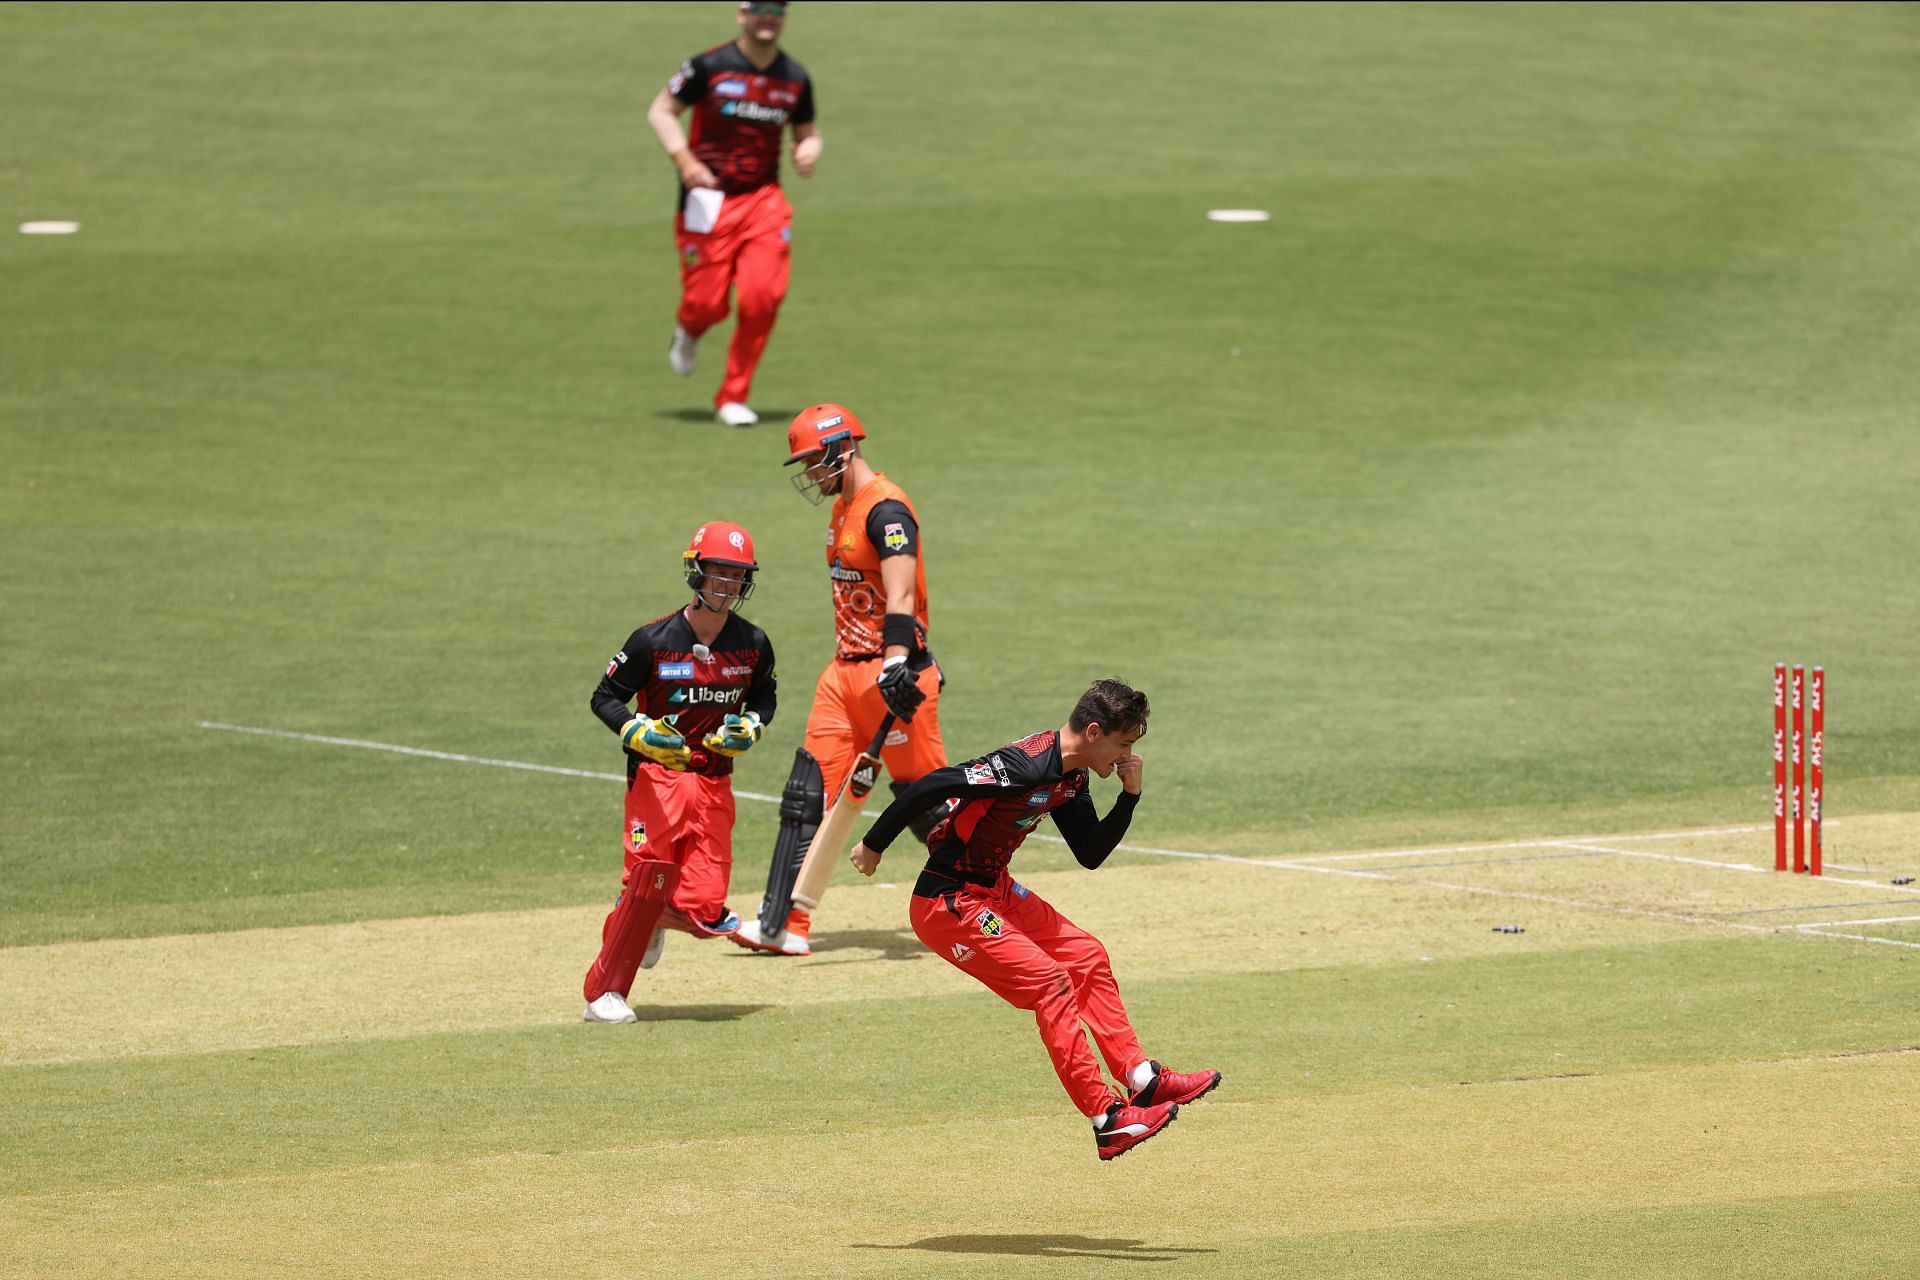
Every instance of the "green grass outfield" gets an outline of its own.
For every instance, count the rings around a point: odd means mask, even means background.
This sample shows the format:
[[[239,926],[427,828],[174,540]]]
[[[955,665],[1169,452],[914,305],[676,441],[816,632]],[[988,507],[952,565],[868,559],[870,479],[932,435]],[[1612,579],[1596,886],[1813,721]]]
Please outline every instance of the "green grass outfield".
[[[676,62],[731,31],[730,6],[0,6],[0,1098],[0,1271],[9,1274],[721,1274],[734,1239],[786,1274],[1082,1274],[1109,1255],[1153,1274],[1889,1275],[1911,1272],[1920,950],[1903,920],[1920,792],[1919,596],[1920,23],[1911,7],[796,4],[787,44],[817,77],[826,156],[795,202],[795,283],[755,388],[762,429],[727,432],[707,417],[725,331],[687,382],[664,367],[675,292],[670,175],[642,115]],[[1117,673],[1155,699],[1138,844],[1251,862],[1125,854],[1097,878],[1068,874],[1056,845],[1021,855],[1063,907],[1106,936],[1151,1049],[1228,1069],[1229,1085],[1119,1165],[1097,1167],[1023,1020],[916,950],[890,890],[846,888],[841,941],[787,969],[675,940],[637,1029],[570,1023],[617,861],[616,784],[200,728],[207,721],[607,773],[620,762],[586,695],[632,626],[672,607],[685,537],[704,518],[742,520],[766,566],[751,611],[780,649],[785,708],[738,785],[777,793],[829,643],[818,512],[786,487],[781,420],[822,398],[852,404],[924,515],[947,742],[963,755],[1057,721],[1088,678]],[[1702,867],[1766,864],[1769,668],[1784,657],[1829,669],[1829,885]],[[751,905],[774,833],[770,805],[742,803],[734,904]],[[1713,829],[1690,839],[1451,847]],[[22,237],[15,224],[74,218],[76,237]],[[1270,209],[1268,224],[1210,224],[1220,206]]]

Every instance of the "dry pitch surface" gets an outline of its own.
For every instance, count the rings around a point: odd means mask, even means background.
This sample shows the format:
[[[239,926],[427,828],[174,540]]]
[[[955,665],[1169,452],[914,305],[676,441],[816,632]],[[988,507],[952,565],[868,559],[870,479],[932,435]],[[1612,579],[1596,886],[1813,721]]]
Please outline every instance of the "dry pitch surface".
[[[1920,1189],[1920,1031],[1870,1047],[1611,1071],[1306,1087],[1310,1072],[1241,1070],[1161,1137],[1110,1167],[1050,1094],[920,1116],[824,1114],[809,1134],[759,1137],[752,1113],[711,1135],[303,1168],[295,1157],[254,1175],[71,1181],[56,1167],[14,1168],[0,1260],[11,1275],[720,1275],[730,1254],[773,1260],[785,1275],[1088,1274],[1097,1259],[1126,1260],[1157,1274],[1377,1274],[1407,1263],[1431,1275],[1472,1271],[1477,1250],[1547,1275],[1621,1270],[1620,1239],[1645,1243],[1644,1275],[1697,1248],[1700,1231],[1772,1238],[1802,1212],[1862,1224],[1827,1272],[1868,1274],[1915,1252],[1874,1232]],[[1839,985],[1868,952],[1920,957],[1920,891],[1889,882],[1913,870],[1911,818],[1887,816],[1836,825],[1831,873],[1823,882],[1772,874],[1768,831],[1580,839],[1262,860],[1169,858],[1085,873],[1045,871],[1030,883],[1108,940],[1126,990],[1225,978],[1631,949],[1711,936],[1749,941],[1756,961],[1816,947]],[[154,1060],[541,1028],[630,1043],[635,1080],[681,1023],[651,1016],[629,1028],[579,1026],[573,991],[598,929],[598,906],[14,948],[0,953],[0,1061],[8,1073],[121,1063],[131,1088]],[[916,945],[904,927],[904,884],[842,885],[828,903],[831,944],[810,960],[784,963],[678,937],[635,996],[649,1015],[683,1006],[758,1009],[934,996],[973,1019],[1024,1022]],[[1212,1027],[1215,1044],[1160,1049],[1181,1063],[1234,1062],[1238,1025]],[[74,1018],[75,992],[112,993],[113,1018]],[[1018,1056],[1008,1072],[1045,1073],[1037,1048]],[[876,1075],[867,1085],[878,1098],[904,1085]],[[721,1063],[711,1087],[755,1066]],[[1269,903],[1264,920],[1221,905]],[[110,1126],[116,1098],[100,1097],[100,1121]]]

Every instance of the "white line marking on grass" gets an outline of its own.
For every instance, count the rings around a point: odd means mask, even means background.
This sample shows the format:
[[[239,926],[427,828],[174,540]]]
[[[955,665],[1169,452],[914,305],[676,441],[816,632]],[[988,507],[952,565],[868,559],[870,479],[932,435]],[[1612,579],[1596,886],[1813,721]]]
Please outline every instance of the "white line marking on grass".
[[[1268,859],[1123,844],[1118,847],[1129,852],[1406,883],[1481,896],[1501,897],[1605,912],[1666,919],[1760,933],[1776,933],[1783,929],[1685,913],[1664,912],[1505,890],[1478,887],[1373,871],[1319,866],[1317,862],[1509,849],[1561,848],[1684,863],[1744,871],[1765,871],[1764,867],[1601,846],[1588,840],[1541,839],[1533,840],[1284,859]],[[625,781],[624,775],[461,754],[358,739],[201,721],[198,728],[373,750],[432,759],[599,780]],[[1599,839],[1674,839],[1762,831],[1763,826],[1594,838]],[[1920,943],[1837,932],[1813,926],[1786,926],[1790,931],[1920,949]],[[736,790],[738,798],[778,804],[778,797]],[[1821,877],[1833,883],[1885,888],[1876,882]],[[1060,837],[1038,836],[1042,840],[1064,844]],[[875,815],[861,814],[866,821]]]
[[[1765,873],[1766,868],[1748,863],[1736,863],[1643,851],[1620,849],[1582,841],[1563,841],[1552,842],[1555,846],[1613,855],[1713,867],[1745,872]]]
[[[199,728],[374,750],[452,762],[476,764],[557,775],[624,782],[624,775],[453,753],[364,740],[311,734],[206,721],[200,721]],[[743,791],[735,791],[736,797],[777,803],[779,798]]]
[[[1811,931],[1841,927],[1857,927],[1871,925],[1920,921],[1920,915],[1904,915],[1902,916],[1817,922],[1787,926],[1794,928]]]
[[[1808,928],[1803,931],[1819,936],[1839,938],[1916,949],[1920,949],[1920,942],[1905,941],[1875,936]]]

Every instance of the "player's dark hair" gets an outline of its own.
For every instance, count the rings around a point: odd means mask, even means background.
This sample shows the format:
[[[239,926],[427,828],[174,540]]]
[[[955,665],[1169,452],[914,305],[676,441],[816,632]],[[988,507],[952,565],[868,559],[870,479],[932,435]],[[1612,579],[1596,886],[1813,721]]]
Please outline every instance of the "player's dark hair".
[[[1079,698],[1067,723],[1076,732],[1083,732],[1090,724],[1099,724],[1106,733],[1122,733],[1138,728],[1144,733],[1150,709],[1146,695],[1118,680],[1104,679],[1096,682]]]

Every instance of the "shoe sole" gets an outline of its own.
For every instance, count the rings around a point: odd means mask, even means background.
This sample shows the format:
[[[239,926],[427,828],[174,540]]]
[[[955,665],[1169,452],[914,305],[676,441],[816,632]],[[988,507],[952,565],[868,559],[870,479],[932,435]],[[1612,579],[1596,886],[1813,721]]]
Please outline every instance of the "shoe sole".
[[[1113,1150],[1101,1147],[1098,1151],[1099,1159],[1104,1162],[1120,1158],[1132,1150],[1164,1132],[1178,1117],[1180,1104],[1171,1104],[1171,1109],[1164,1123],[1128,1146]]]

